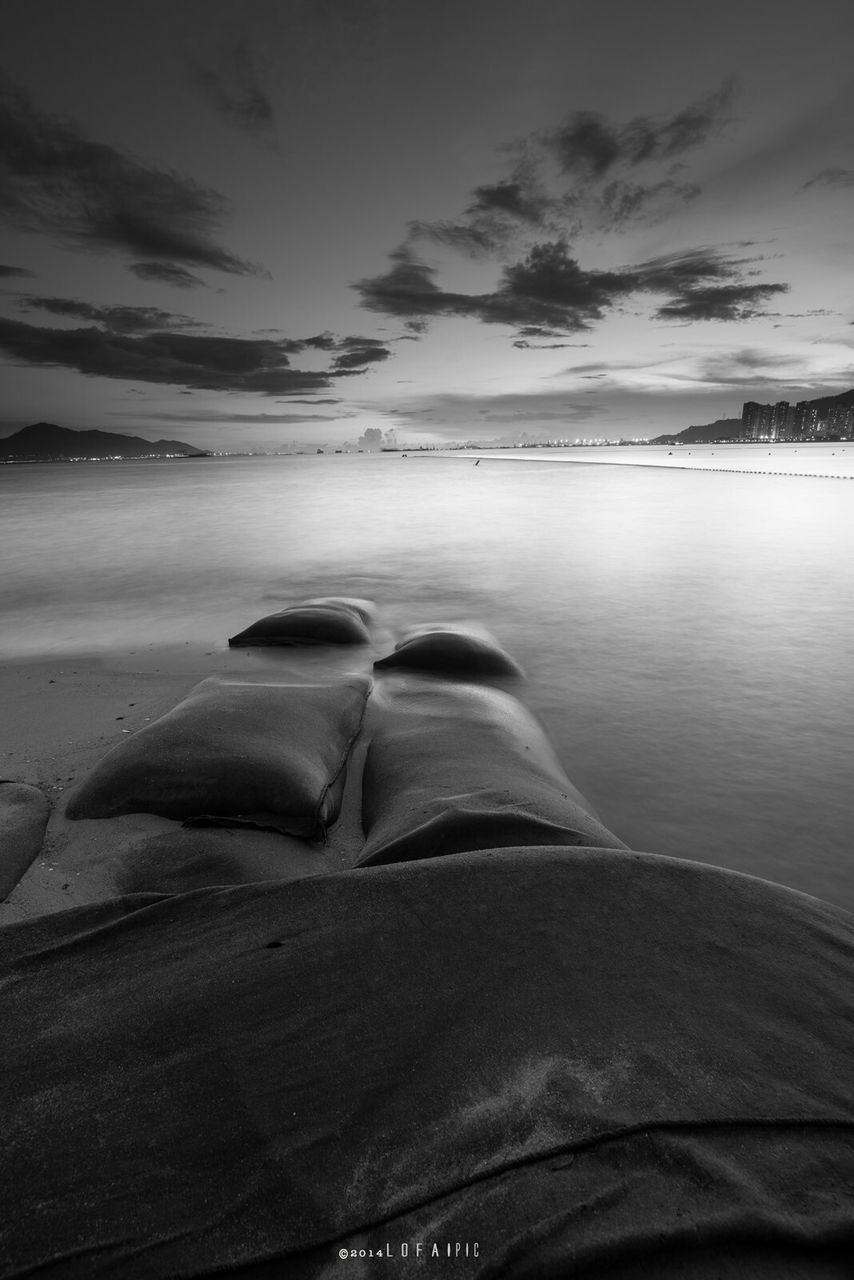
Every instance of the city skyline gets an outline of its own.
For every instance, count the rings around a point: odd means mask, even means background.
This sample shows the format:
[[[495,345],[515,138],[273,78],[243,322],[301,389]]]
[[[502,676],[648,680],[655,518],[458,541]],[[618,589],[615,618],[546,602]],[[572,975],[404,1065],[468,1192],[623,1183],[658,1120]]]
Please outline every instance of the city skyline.
[[[623,0],[595,7],[553,0],[408,3],[252,0],[241,8],[216,0],[131,8],[94,1],[29,6],[10,0],[0,82],[0,358],[3,375],[0,438],[38,420],[229,449],[278,449],[293,441],[341,444],[376,426],[414,444],[545,435],[578,438],[648,437],[739,414],[741,404],[774,396],[794,404],[854,386],[850,267],[854,158],[848,126],[854,95],[848,52],[854,21],[846,4],[818,0],[805,35],[801,17],[757,0],[700,13],[666,0],[643,12]]]

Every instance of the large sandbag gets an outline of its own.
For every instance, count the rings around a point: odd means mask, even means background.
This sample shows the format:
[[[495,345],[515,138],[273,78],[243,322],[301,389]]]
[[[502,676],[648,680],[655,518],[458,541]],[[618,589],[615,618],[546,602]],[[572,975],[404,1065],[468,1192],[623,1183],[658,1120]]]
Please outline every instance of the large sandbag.
[[[314,603],[290,607],[262,618],[228,640],[229,647],[258,646],[319,645],[324,644],[353,645],[369,643],[370,637],[364,618],[357,609],[338,603]]]
[[[50,811],[49,800],[37,787],[5,779],[0,781],[0,899],[6,898],[41,851]]]
[[[489,632],[481,629],[434,625],[413,629],[405,634],[392,653],[374,663],[376,669],[404,668],[427,671],[445,675],[476,676],[522,676],[522,669]]]
[[[854,921],[847,913],[750,878],[696,864],[628,852],[529,848],[473,854],[269,885],[115,900],[0,929],[0,1107],[5,1121],[0,1181],[0,1273],[8,1280],[203,1276],[267,1261],[274,1277],[448,1275],[470,1280],[561,1280],[569,1276],[694,1277],[666,1262],[687,1249],[734,1268],[700,1274],[767,1280],[768,1262],[791,1250],[802,1277],[841,1275],[819,1267],[826,1250],[854,1243],[854,1098]],[[358,1260],[358,1248],[387,1249],[393,1257]],[[469,1257],[446,1258],[456,1242],[470,1244]]]
[[[376,618],[377,608],[374,602],[365,598],[344,596],[327,596],[310,598],[304,602],[306,606],[330,606],[355,612],[367,625]]]
[[[254,883],[262,881],[286,882],[321,872],[328,856],[323,849],[296,838],[260,831],[243,829],[179,827],[173,831],[162,832],[126,846],[118,856],[113,881],[118,892],[125,894],[143,892],[173,894],[186,892],[200,888]]]
[[[363,825],[367,839],[359,865],[370,865],[436,856],[466,850],[527,844],[564,844],[570,846],[625,847],[600,821],[584,798],[568,780],[540,725],[519,701],[500,689],[402,677],[377,693],[377,706],[382,712],[368,750],[363,777]]]
[[[110,751],[73,795],[66,810],[68,818],[103,818],[131,812],[147,812],[181,820],[204,815],[245,818],[307,839],[320,839],[339,815],[347,757],[360,728],[371,681],[357,676],[333,685],[290,685],[244,682],[213,677],[202,681],[178,706]]]

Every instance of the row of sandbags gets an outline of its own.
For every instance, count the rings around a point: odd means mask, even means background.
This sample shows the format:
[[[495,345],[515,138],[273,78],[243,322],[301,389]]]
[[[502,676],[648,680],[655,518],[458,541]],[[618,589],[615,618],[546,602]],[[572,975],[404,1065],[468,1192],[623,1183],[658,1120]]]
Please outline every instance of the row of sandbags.
[[[322,840],[339,815],[348,755],[360,727],[370,683],[365,677],[333,687],[287,687],[212,680],[202,682],[175,710],[112,751],[73,797],[66,811],[69,817],[110,817],[129,812],[151,812],[188,822],[264,827],[308,841]],[[262,618],[229,641],[229,645],[359,645],[368,643],[377,608],[371,601],[352,597],[316,597]],[[400,667],[456,676],[518,676],[522,670],[489,633],[480,629],[427,625],[404,632],[394,651],[374,664],[377,670]],[[0,899],[7,897],[41,850],[49,812],[48,800],[38,789],[9,781],[0,792]],[[234,840],[207,838],[209,875],[231,873],[241,882],[252,873],[276,868],[267,841],[260,860],[247,840],[238,858]],[[146,845],[146,860],[155,860],[164,876],[170,843],[168,836]],[[302,865],[308,851],[291,842],[281,853],[290,856],[289,876]],[[182,839],[187,859],[201,856]],[[484,827],[472,847],[483,846]]]
[[[228,640],[230,647],[270,647],[336,645],[361,645],[371,642],[370,627],[377,613],[373,602],[355,597],[316,597],[265,616]],[[521,668],[487,631],[477,628],[429,624],[406,630],[392,653],[376,661],[374,668],[408,668],[458,676],[520,676]]]
[[[274,877],[275,854],[269,841],[254,843],[263,855],[259,863],[249,838],[237,841],[208,832],[191,842],[185,831],[154,838],[145,851],[158,862],[158,887],[171,852],[197,860],[206,843],[210,847],[212,883],[246,882],[248,866],[263,873],[254,878],[291,878],[294,856],[302,874],[311,873],[311,858],[301,858],[293,837],[304,843],[323,841],[340,814],[348,764],[370,702],[369,742],[363,770],[361,817],[366,840],[357,865],[397,862],[474,849],[528,844],[623,847],[568,780],[542,728],[518,699],[500,689],[409,674],[393,674],[376,685],[366,676],[355,676],[330,685],[288,685],[208,677],[174,709],[113,749],[69,798],[68,818],[108,818],[132,812],[149,812],[182,822],[185,827],[219,827],[278,832],[283,837],[281,874]],[[127,889],[153,887],[126,871],[121,880]]]

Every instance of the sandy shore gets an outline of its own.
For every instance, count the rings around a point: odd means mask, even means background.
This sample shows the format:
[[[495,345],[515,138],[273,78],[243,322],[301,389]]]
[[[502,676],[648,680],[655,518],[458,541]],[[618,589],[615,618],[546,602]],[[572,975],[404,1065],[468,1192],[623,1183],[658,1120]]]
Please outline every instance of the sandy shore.
[[[731,444],[669,446],[665,445],[511,449],[497,450],[462,450],[437,456],[517,462],[524,461],[665,468],[672,470],[701,470],[735,474],[749,474],[817,480],[824,479],[854,480],[854,444],[840,443],[835,446],[781,443],[773,445]]]
[[[0,777],[37,786],[48,796],[52,809],[42,852],[0,908],[0,925],[109,898],[118,892],[112,875],[120,852],[131,843],[162,831],[175,830],[179,824],[154,815],[134,814],[107,820],[66,820],[64,813],[67,796],[109,749],[174,707],[197,682],[212,674],[300,683],[323,682],[355,670],[369,671],[374,654],[354,659],[352,653],[321,657],[313,652],[179,648],[151,648],[56,657],[36,661],[0,663],[0,701],[5,713],[0,724]],[[342,815],[325,849],[318,849],[318,871],[336,870],[353,862],[363,841],[358,819],[363,751],[358,742],[350,762]]]

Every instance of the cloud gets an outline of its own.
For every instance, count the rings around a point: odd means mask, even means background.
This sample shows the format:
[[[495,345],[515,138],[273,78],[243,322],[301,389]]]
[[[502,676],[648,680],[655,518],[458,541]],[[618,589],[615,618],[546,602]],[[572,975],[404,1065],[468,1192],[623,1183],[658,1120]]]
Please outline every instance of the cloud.
[[[164,265],[205,267],[236,274],[259,274],[259,268],[235,256],[215,241],[214,234],[230,208],[223,195],[176,173],[152,168],[111,146],[89,140],[76,125],[36,111],[25,93],[2,82],[0,86],[0,220],[25,231],[45,233],[86,250],[119,250]]]
[[[703,359],[699,366],[700,377],[707,382],[721,385],[734,386],[789,385],[794,373],[792,355],[768,352],[757,348],[744,347],[730,351],[716,353]],[[802,377],[804,371],[798,370]]]
[[[262,412],[256,413],[209,409],[210,410],[179,412],[151,412],[127,411],[122,416],[131,416],[138,420],[175,423],[232,424],[249,424],[256,425],[300,423],[310,421],[334,422],[343,417],[355,416],[351,414],[325,415],[290,414],[286,413],[279,414]]]
[[[200,323],[187,316],[168,312],[156,307],[126,306],[117,305],[99,306],[74,299],[27,295],[19,299],[18,306],[25,310],[42,310],[51,314],[87,320],[101,325],[112,332],[123,333],[137,333],[167,328],[198,328]]]
[[[583,347],[588,347],[592,344],[586,343],[571,343],[567,342],[547,343],[541,342],[535,343],[530,341],[526,338],[521,338],[514,341],[512,345],[516,348],[521,349],[543,350],[566,349],[572,347],[580,348]]]
[[[20,278],[33,277],[34,273],[30,270],[18,267],[0,264],[0,279],[11,278]]]
[[[200,277],[173,263],[155,262],[139,262],[130,264],[128,269],[141,279],[147,281],[156,281],[181,288],[207,287]]]
[[[94,327],[67,329],[46,328],[0,318],[0,348],[18,363],[70,368],[86,375],[220,391],[251,392],[277,396],[328,389],[333,376],[352,376],[361,370],[343,367],[326,372],[291,369],[288,355],[305,345],[301,340],[279,341],[209,336],[159,331],[135,335]]]
[[[518,437],[521,429],[535,439],[550,435],[574,435],[577,429],[607,413],[606,407],[587,398],[582,400],[565,391],[549,391],[535,394],[515,393],[462,395],[449,393],[422,396],[394,407],[391,411],[406,433],[431,435],[453,440],[496,438],[496,432],[509,432],[505,439]],[[538,431],[541,424],[555,424],[567,429],[565,433],[550,426]]]
[[[421,331],[429,319],[438,316],[469,317],[488,324],[503,324],[520,329],[520,341],[532,334],[558,336],[590,329],[608,313],[634,294],[670,294],[669,299],[654,312],[656,319],[743,320],[759,314],[762,301],[789,288],[783,283],[744,283],[744,269],[758,259],[733,258],[707,246],[608,271],[583,269],[563,241],[537,243],[521,261],[503,268],[495,290],[474,296],[442,290],[436,282],[436,270],[424,264],[406,244],[391,254],[392,266],[385,274],[355,283],[365,308],[399,317],[410,327]]]
[[[407,230],[410,244],[425,239],[448,247],[473,258],[480,258],[501,255],[519,241],[520,235],[530,231],[559,233],[562,225],[558,216],[562,208],[560,200],[549,196],[538,182],[532,164],[518,164],[507,178],[494,183],[475,187],[471,201],[458,220],[410,221]]]
[[[822,170],[802,185],[802,191],[815,186],[828,186],[845,187],[854,186],[854,170],[837,167],[833,167]]]
[[[654,160],[672,160],[701,145],[722,128],[730,118],[735,83],[729,79],[717,90],[671,116],[663,117],[638,116],[622,126],[615,126],[598,112],[575,111],[559,127],[539,134],[540,142],[556,159],[563,172],[588,178],[601,178],[620,166],[633,168]]]
[[[536,244],[524,260],[504,269],[497,288],[488,294],[472,295],[441,290],[434,280],[435,270],[417,259],[405,246],[391,254],[393,265],[386,274],[361,281],[354,285],[367,309],[397,316],[411,327],[422,327],[427,319],[437,316],[471,317],[484,323],[552,329],[563,333],[588,329],[620,297],[631,290],[632,281],[614,272],[584,272],[562,242]]]
[[[788,284],[741,284],[701,287],[686,290],[681,296],[658,308],[654,317],[664,320],[702,321],[745,321],[763,314],[762,304],[775,295],[788,290]]]
[[[194,79],[216,111],[231,125],[240,131],[272,146],[274,139],[274,115],[271,100],[262,84],[249,43],[245,41],[222,51],[215,66],[206,66],[188,54]]]
[[[474,187],[469,204],[458,218],[410,221],[406,230],[410,247],[425,239],[476,259],[500,257],[529,248],[531,235],[573,239],[585,231],[620,231],[634,223],[659,221],[674,207],[697,199],[702,188],[684,175],[685,155],[703,145],[730,120],[734,84],[729,80],[712,93],[670,116],[638,117],[617,125],[598,112],[574,111],[556,128],[539,131],[505,148],[513,157],[508,175],[495,182]]]
[[[372,343],[366,346],[354,346],[338,355],[333,362],[333,371],[339,371],[363,369],[368,364],[384,361],[392,355],[391,351],[380,345]]]

